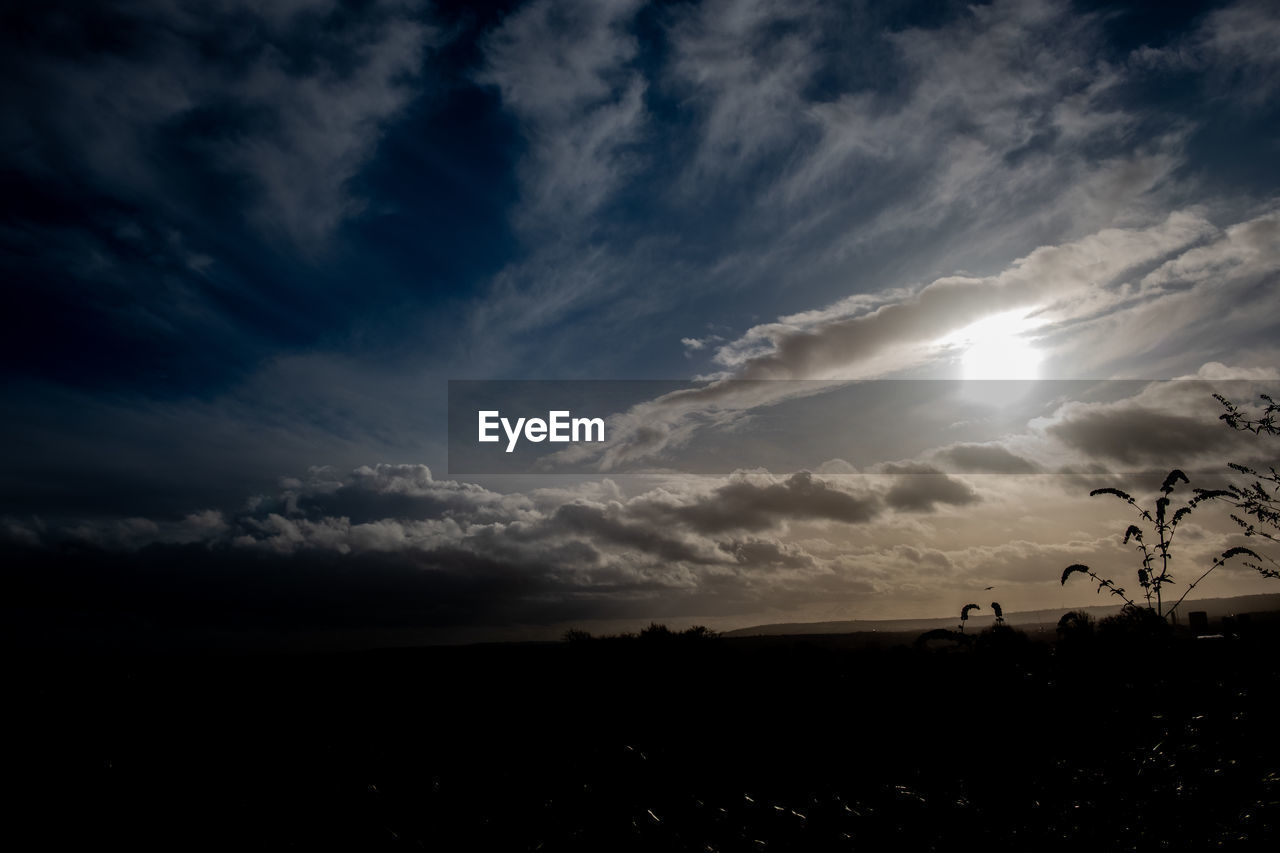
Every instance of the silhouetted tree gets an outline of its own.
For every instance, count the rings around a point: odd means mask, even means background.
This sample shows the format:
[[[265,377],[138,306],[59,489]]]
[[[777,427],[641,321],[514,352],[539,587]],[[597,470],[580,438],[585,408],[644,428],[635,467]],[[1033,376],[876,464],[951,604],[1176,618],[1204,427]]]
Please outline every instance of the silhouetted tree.
[[[917,648],[926,648],[930,642],[937,640],[948,640],[957,643],[961,643],[966,642],[969,638],[959,632],[944,628],[936,628],[923,633],[916,639],[915,644]]]
[[[641,630],[639,636],[641,640],[656,641],[660,641],[669,640],[676,635],[664,624],[651,622],[649,626]]]
[[[1092,637],[1094,632],[1094,621],[1092,616],[1084,611],[1076,610],[1065,613],[1059,620],[1057,624],[1057,634],[1064,640],[1077,640]]]
[[[1153,609],[1134,605],[1125,605],[1118,614],[1104,618],[1098,624],[1098,636],[1110,641],[1141,642],[1161,639],[1168,636],[1172,629],[1168,622]]]
[[[990,626],[979,634],[976,639],[975,647],[978,651],[989,653],[1009,654],[1018,653],[1026,647],[1030,641],[1025,633],[1001,622]]]

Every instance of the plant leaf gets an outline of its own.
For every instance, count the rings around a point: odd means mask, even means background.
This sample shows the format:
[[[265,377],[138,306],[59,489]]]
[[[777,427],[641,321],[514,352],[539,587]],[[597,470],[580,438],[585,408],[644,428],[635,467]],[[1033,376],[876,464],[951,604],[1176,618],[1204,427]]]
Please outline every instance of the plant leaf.
[[[1081,564],[1073,564],[1065,569],[1061,578],[1061,584],[1065,585],[1068,578],[1074,573],[1078,572],[1087,574],[1091,573],[1089,567]]]
[[[1170,472],[1161,485],[1161,491],[1167,495],[1173,491],[1177,481],[1181,480],[1184,483],[1189,484],[1189,481],[1184,473],[1179,469],[1175,469]]]

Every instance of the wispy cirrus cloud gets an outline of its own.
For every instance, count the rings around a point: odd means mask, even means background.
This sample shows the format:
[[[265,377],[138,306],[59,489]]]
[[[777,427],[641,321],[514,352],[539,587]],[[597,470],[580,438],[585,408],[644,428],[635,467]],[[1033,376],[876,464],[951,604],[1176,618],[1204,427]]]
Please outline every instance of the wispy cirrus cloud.
[[[611,0],[607,2],[560,2],[537,0],[512,13],[484,42],[485,64],[476,76],[477,82],[497,87],[504,105],[519,119],[529,147],[522,170],[523,197],[517,219],[524,228],[580,226],[636,169],[629,149],[644,127],[646,113],[643,101],[646,84],[643,76],[631,67],[639,48],[630,27],[641,4],[638,0]]]
[[[213,4],[163,3],[105,4],[86,18],[68,17],[64,28],[51,19],[25,21],[30,37],[8,60],[6,95],[12,120],[6,123],[5,139],[11,160],[36,174],[72,170],[99,190],[124,202],[160,205],[189,222],[191,213],[173,199],[175,176],[240,183],[257,223],[309,253],[365,203],[350,182],[372,157],[383,131],[421,91],[424,60],[442,36],[417,2],[374,3],[357,15],[336,3],[255,4],[231,1]],[[96,27],[118,32],[116,40],[96,39]],[[181,175],[197,163],[208,173]]]
[[[555,334],[566,318],[589,310],[602,338],[654,351],[624,332],[638,317],[670,317],[698,298],[697,312],[720,307],[717,329],[743,327],[731,344],[711,350],[669,348],[669,369],[682,369],[676,358],[706,352],[722,366],[737,367],[762,339],[773,345],[770,324],[740,323],[764,315],[804,325],[829,312],[871,312],[964,268],[997,271],[1043,247],[1061,247],[1115,230],[1154,228],[1175,212],[1241,222],[1258,209],[1215,196],[1189,171],[1190,145],[1205,125],[1188,110],[1173,111],[1137,95],[1161,75],[1133,56],[1103,52],[1109,19],[1053,2],[1005,2],[949,11],[929,23],[904,26],[864,10],[737,0],[699,5],[655,18],[667,50],[650,56],[635,35],[640,17],[630,3],[592,13],[545,0],[510,18],[491,40],[481,79],[498,86],[530,145],[522,167],[527,195],[521,207],[543,230],[527,258],[504,268],[475,310],[474,334],[509,339],[516,364],[535,333]],[[574,84],[542,68],[560,49],[540,55],[526,47],[554,13],[564,16],[584,46]],[[578,213],[543,200],[574,182],[575,205],[585,211],[614,210],[619,214],[583,223]],[[645,94],[620,124],[602,118],[641,85]],[[570,156],[554,153],[579,136],[608,142]],[[1225,70],[1253,59],[1219,50],[1209,64]],[[1188,38],[1211,40],[1221,23],[1210,15]],[[700,328],[684,327],[671,341],[701,340]],[[545,78],[547,96],[528,95],[527,85]],[[592,238],[606,221],[609,239]],[[817,343],[797,338],[797,351]]]

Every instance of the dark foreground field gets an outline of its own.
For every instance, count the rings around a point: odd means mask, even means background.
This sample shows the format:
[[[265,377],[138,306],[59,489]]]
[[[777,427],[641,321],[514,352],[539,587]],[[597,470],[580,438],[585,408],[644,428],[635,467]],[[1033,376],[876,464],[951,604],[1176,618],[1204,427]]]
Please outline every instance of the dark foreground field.
[[[1274,849],[1280,812],[1276,643],[1268,631],[1232,640],[1177,638],[1050,645],[1007,636],[940,651],[909,647],[848,649],[780,638],[766,642],[665,638],[294,656],[36,657],[10,653],[7,663],[6,813],[3,832],[23,842],[8,849],[148,849],[395,850],[942,850],[960,845],[1000,850],[1143,850]]]

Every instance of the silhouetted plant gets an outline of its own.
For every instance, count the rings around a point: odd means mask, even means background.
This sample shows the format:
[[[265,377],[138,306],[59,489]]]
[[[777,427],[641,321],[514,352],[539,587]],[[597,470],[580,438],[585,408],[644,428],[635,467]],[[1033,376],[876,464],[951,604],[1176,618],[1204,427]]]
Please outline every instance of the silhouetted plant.
[[[1003,625],[1004,623],[1003,613],[1001,605],[997,602],[991,602],[990,606],[994,612],[996,625]]]
[[[922,648],[927,646],[929,642],[937,640],[949,640],[958,643],[962,643],[967,642],[970,638],[960,632],[944,628],[936,628],[925,632],[916,638],[915,645]]]
[[[709,640],[717,638],[718,634],[704,626],[696,625],[681,631],[673,631],[667,626],[661,623],[651,622],[649,626],[641,630],[639,634],[640,639],[650,641],[698,641]]]
[[[562,639],[565,643],[577,643],[586,642],[594,639],[592,635],[586,631],[578,629],[570,629],[564,632]]]
[[[1026,647],[1030,641],[1025,633],[1001,622],[992,625],[978,635],[976,639],[975,648],[985,652],[997,652],[1004,653],[1015,652]]]
[[[1276,421],[1276,413],[1280,411],[1280,405],[1275,402],[1272,397],[1266,394],[1259,395],[1266,405],[1260,417],[1253,419],[1244,414],[1242,410],[1223,396],[1218,394],[1211,395],[1220,402],[1228,411],[1218,417],[1234,429],[1249,431],[1259,435],[1263,434],[1280,435],[1280,426]]]
[[[1090,496],[1106,494],[1120,498],[1137,512],[1141,520],[1147,522],[1154,541],[1148,545],[1143,529],[1131,523],[1124,532],[1123,545],[1133,541],[1142,557],[1137,578],[1146,602],[1145,609],[1164,619],[1174,612],[1189,592],[1211,572],[1233,557],[1246,554],[1261,559],[1254,551],[1241,547],[1230,548],[1214,559],[1212,565],[1186,589],[1176,603],[1166,611],[1163,606],[1163,589],[1175,580],[1170,572],[1171,548],[1179,524],[1203,501],[1229,495],[1225,490],[1195,490],[1195,496],[1171,513],[1172,493],[1180,482],[1190,484],[1182,470],[1174,469],[1166,477],[1160,487],[1161,496],[1156,499],[1154,511],[1140,507],[1132,496],[1117,488],[1102,488],[1091,491]],[[1073,564],[1064,570],[1060,581],[1064,585],[1070,576],[1077,573],[1086,574],[1098,583],[1098,592],[1106,589],[1123,600],[1127,608],[1143,609],[1119,586],[1109,578],[1104,578],[1084,564]]]
[[[971,610],[980,609],[979,605],[971,603],[966,605],[962,608],[960,616],[961,622],[959,629],[962,633],[963,632]]]
[[[1145,642],[1167,636],[1171,630],[1169,623],[1152,608],[1126,604],[1119,613],[1102,619],[1098,624],[1098,634],[1109,641],[1134,641]]]
[[[674,637],[675,633],[670,630],[666,625],[661,623],[651,622],[649,626],[641,630],[639,634],[640,639],[653,641],[668,640]]]
[[[1253,480],[1245,485],[1232,484],[1223,492],[1216,493],[1212,496],[1230,502],[1241,514],[1232,513],[1231,518],[1243,529],[1245,536],[1262,538],[1274,542],[1280,542],[1280,474],[1274,466],[1269,466],[1266,473],[1249,466],[1229,461],[1230,468]],[[1256,418],[1250,418],[1236,405],[1221,395],[1213,394],[1227,411],[1218,417],[1233,429],[1261,435],[1280,435],[1280,427],[1275,420],[1280,407],[1268,394],[1259,395],[1265,403],[1262,413]],[[1280,563],[1267,557],[1274,569],[1251,563],[1245,564],[1267,577],[1280,578]]]
[[[1075,610],[1064,614],[1057,623],[1057,633],[1064,640],[1078,640],[1092,637],[1094,632],[1094,621],[1092,616],[1083,610]]]

